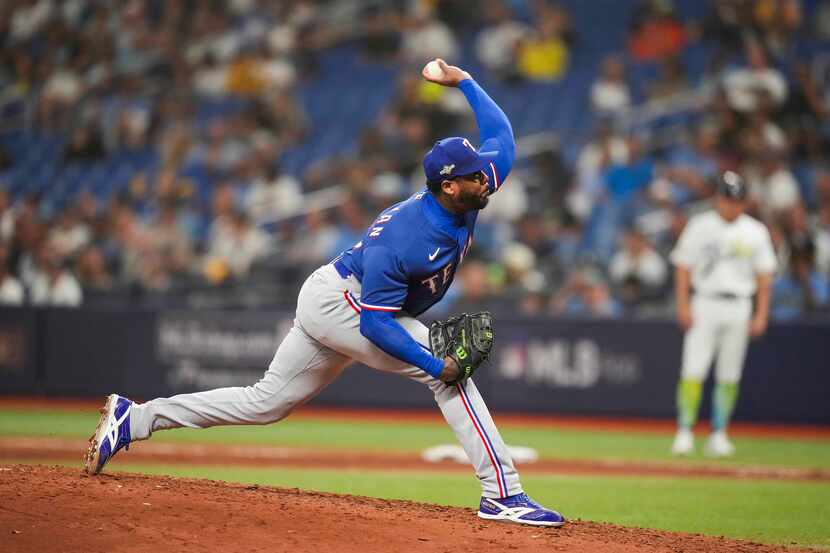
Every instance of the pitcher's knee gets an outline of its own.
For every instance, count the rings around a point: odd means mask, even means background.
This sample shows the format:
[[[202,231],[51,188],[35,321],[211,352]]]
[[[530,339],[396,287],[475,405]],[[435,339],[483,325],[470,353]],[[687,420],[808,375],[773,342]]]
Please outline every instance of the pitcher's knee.
[[[259,384],[250,388],[252,397],[250,404],[251,414],[259,424],[267,424],[276,422],[286,417],[301,402],[287,394],[281,393],[259,387]]]

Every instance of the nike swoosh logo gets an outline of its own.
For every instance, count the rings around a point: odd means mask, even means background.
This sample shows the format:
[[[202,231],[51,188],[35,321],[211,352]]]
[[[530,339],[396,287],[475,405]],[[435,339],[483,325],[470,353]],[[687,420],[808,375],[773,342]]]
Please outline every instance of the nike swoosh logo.
[[[428,256],[429,260],[432,261],[436,258],[440,250],[440,246],[439,248],[437,248],[433,254],[429,255]]]

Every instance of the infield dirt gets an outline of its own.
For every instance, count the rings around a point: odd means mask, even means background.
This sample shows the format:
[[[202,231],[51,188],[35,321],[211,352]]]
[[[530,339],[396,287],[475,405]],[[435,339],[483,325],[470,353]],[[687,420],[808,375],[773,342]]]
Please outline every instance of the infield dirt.
[[[658,552],[782,552],[809,551],[715,537],[632,528],[575,520],[558,529],[527,527],[482,521],[469,509],[259,486],[249,486],[222,482],[116,473],[90,477],[75,469],[60,467],[9,465],[0,468],[0,550],[27,553],[50,551],[117,551],[146,552],[247,551],[307,553],[314,552],[451,552],[558,551],[599,553]]]

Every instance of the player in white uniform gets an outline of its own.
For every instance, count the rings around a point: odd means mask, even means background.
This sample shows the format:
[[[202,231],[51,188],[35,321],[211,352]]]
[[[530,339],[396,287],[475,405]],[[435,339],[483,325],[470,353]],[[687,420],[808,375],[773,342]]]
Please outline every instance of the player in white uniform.
[[[734,454],[734,447],[727,435],[727,427],[736,402],[749,336],[756,337],[765,333],[768,320],[771,279],[777,265],[768,229],[761,222],[745,214],[746,184],[735,172],[726,172],[719,178],[715,208],[691,218],[671,255],[671,260],[676,268],[677,321],[685,331],[683,347],[681,375],[677,390],[678,429],[672,448],[674,455],[687,455],[694,451],[693,428],[698,415],[703,383],[716,356],[715,384],[712,401],[711,434],[704,451],[709,456],[726,456]],[[694,289],[694,296],[690,301],[690,289]],[[754,315],[752,300],[753,293],[755,297]]]

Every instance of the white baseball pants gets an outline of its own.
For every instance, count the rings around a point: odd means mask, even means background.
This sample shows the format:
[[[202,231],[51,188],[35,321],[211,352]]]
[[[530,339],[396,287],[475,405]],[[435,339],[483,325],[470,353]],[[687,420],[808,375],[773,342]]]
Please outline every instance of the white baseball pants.
[[[308,401],[341,374],[345,367],[356,361],[376,369],[400,374],[425,384],[432,390],[439,407],[474,466],[485,496],[495,498],[522,493],[519,477],[508,451],[475,384],[469,379],[462,385],[448,386],[417,368],[388,355],[362,336],[359,330],[359,310],[360,284],[353,276],[344,280],[330,264],[317,269],[306,281],[299,294],[294,326],[280,345],[263,378],[253,386],[222,388],[209,391],[157,399],[133,407],[131,418],[131,435],[133,440],[148,439],[153,431],[180,427],[201,428],[224,425],[267,424],[282,420],[296,407]],[[396,319],[421,345],[428,346],[428,328],[413,317],[400,316]]]
[[[682,378],[699,381],[703,381],[707,378],[713,359],[717,354],[715,378],[718,383],[736,383],[740,381],[749,338],[749,323],[752,311],[752,304],[749,298],[727,299],[697,295],[692,300],[691,306],[693,321],[693,325],[686,333],[684,337],[682,359]]]

